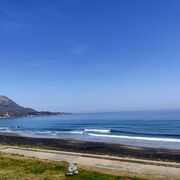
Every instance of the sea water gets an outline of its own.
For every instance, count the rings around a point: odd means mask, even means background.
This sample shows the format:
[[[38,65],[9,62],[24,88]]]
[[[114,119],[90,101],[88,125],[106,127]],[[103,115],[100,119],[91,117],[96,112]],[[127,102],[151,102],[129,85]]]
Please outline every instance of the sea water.
[[[133,112],[105,113],[98,113],[76,114],[68,115],[31,117],[12,118],[6,119],[0,119],[0,132],[5,132],[18,133],[24,136],[47,138],[71,138],[81,140],[101,142],[121,143],[122,144],[141,146],[148,147],[166,148],[175,149],[180,149],[180,111],[176,110],[171,111],[155,111]]]

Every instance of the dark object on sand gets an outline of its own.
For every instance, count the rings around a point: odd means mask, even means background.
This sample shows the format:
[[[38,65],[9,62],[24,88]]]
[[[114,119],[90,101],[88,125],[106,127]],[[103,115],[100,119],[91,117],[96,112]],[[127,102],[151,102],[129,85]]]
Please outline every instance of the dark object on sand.
[[[68,168],[67,171],[66,175],[70,176],[78,174],[78,171],[76,166],[75,163],[70,163]]]

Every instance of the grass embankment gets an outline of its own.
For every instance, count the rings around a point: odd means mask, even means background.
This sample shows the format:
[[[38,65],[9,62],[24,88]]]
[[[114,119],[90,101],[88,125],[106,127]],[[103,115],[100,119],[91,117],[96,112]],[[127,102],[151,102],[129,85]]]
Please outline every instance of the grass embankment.
[[[79,168],[79,174],[74,176],[67,176],[65,175],[68,164],[66,163],[51,162],[42,160],[38,160],[33,158],[28,158],[23,156],[0,153],[0,179],[16,180],[17,179],[23,180],[27,179],[40,180],[50,180],[63,179],[68,180],[66,179],[72,180],[70,179],[81,180],[126,180],[141,180],[138,178],[114,176],[97,172],[89,170],[86,170]]]

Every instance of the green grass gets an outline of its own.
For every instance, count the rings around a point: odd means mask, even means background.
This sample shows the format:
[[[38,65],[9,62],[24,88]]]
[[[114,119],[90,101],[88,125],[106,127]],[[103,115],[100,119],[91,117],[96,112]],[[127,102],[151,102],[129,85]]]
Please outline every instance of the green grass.
[[[79,169],[79,174],[77,175],[71,176],[67,176],[65,175],[68,164],[67,163],[63,163],[44,161],[38,160],[33,158],[29,158],[21,156],[16,155],[4,154],[0,153],[0,180],[4,179],[9,180],[31,180],[29,179],[38,180],[54,180],[58,179],[72,180],[70,179],[79,180],[123,180],[127,179],[136,180],[140,180],[139,178],[125,177],[116,176],[104,174],[103,173],[95,172],[89,170]]]

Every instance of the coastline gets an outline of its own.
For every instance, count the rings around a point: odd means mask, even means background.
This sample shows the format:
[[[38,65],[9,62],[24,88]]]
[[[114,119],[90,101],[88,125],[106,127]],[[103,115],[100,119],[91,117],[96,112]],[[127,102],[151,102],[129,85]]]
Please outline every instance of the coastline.
[[[100,142],[96,142],[77,140],[72,139],[68,138],[57,139],[55,138],[42,138],[26,137],[18,134],[5,132],[1,132],[0,135],[0,143],[1,145],[5,145],[20,146],[25,147],[42,148],[52,150],[57,150],[71,152],[87,153],[91,154],[104,155],[108,155],[122,157],[134,158],[161,161],[167,161],[180,162],[180,150],[173,149],[151,148],[135,146],[127,145],[112,143]]]

